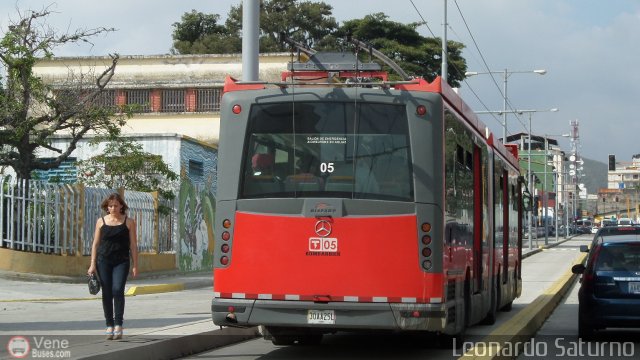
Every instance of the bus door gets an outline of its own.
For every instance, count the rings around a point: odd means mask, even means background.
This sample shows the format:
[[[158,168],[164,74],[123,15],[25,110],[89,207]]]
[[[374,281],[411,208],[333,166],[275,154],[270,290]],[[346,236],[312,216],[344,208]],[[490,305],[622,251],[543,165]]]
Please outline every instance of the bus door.
[[[474,145],[473,148],[473,172],[474,202],[474,214],[473,251],[473,284],[474,292],[477,293],[482,290],[483,263],[482,265],[483,251],[482,245],[483,243],[483,220],[482,216],[483,212],[483,205],[484,199],[482,170],[481,152],[479,147]]]

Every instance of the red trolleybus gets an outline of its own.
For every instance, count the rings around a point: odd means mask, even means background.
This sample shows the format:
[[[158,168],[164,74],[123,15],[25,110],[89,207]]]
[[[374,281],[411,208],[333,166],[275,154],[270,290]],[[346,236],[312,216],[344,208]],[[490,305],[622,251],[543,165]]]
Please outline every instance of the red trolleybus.
[[[339,330],[378,329],[432,332],[450,336],[462,336],[466,327],[479,322],[495,322],[496,310],[509,307],[520,292],[522,185],[515,148],[504,148],[451,88],[439,78],[430,83],[420,79],[395,83],[373,82],[310,83],[299,80],[324,76],[343,77],[370,77],[386,79],[386,74],[375,70],[354,72],[350,70],[365,65],[355,61],[343,70],[344,61],[327,64],[318,53],[309,61],[316,71],[293,71],[282,74],[286,80],[279,84],[241,83],[228,78],[222,100],[219,152],[212,314],[214,323],[223,326],[263,326],[275,345],[320,341],[322,334]]]

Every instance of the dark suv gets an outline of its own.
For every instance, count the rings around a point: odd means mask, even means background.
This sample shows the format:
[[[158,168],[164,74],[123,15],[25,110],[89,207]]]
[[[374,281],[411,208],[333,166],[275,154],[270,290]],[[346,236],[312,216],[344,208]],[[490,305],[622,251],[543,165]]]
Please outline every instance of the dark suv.
[[[596,330],[600,330],[610,327],[640,327],[640,226],[614,226],[601,228],[596,234],[590,248],[585,245],[581,246],[581,251],[589,253],[586,264],[573,265],[572,272],[578,274],[582,274],[581,285],[579,292],[579,316],[578,320],[579,336],[584,339],[592,338]]]

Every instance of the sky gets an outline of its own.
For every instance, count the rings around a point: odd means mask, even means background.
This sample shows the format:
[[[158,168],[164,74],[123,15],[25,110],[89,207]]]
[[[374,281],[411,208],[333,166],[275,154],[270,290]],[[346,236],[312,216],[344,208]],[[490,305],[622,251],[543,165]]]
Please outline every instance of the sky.
[[[465,43],[463,54],[467,61],[468,71],[510,73],[507,80],[508,112],[524,109],[542,110],[531,114],[532,134],[556,138],[563,149],[570,150],[571,146],[567,138],[560,136],[570,132],[570,120],[579,120],[579,155],[606,163],[609,154],[615,154],[618,161],[629,162],[634,154],[640,154],[640,70],[640,0],[448,0],[447,39]],[[105,0],[1,0],[0,5],[0,32],[19,17],[19,12],[29,9],[40,10],[47,6],[53,13],[47,21],[48,25],[61,32],[100,27],[117,28],[116,32],[94,38],[92,44],[69,46],[55,50],[55,56],[98,56],[116,53],[123,55],[147,55],[168,54],[171,48],[172,24],[179,21],[183,13],[194,10],[209,14],[219,14],[223,23],[231,6],[240,4],[242,0]],[[340,22],[380,12],[385,13],[391,21],[406,23],[427,21],[417,29],[424,36],[442,36],[444,19],[444,0],[399,0],[323,0],[333,7],[333,16]],[[460,94],[474,111],[499,111],[503,109],[503,73],[470,76],[460,89]],[[528,133],[529,115],[508,114],[507,134]],[[499,138],[503,135],[502,118],[498,115],[478,115]],[[543,76],[530,72],[539,69],[547,70]],[[556,108],[557,112],[541,111]]]

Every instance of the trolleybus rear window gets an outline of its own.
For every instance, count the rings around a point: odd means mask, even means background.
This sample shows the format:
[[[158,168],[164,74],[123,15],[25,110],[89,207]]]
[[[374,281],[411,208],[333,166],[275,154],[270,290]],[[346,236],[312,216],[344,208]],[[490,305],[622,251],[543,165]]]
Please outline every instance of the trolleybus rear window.
[[[413,201],[413,188],[407,116],[404,105],[369,103],[313,102],[254,104],[250,111],[240,194],[240,198],[295,197],[334,197],[358,199],[376,199],[406,201]]]

